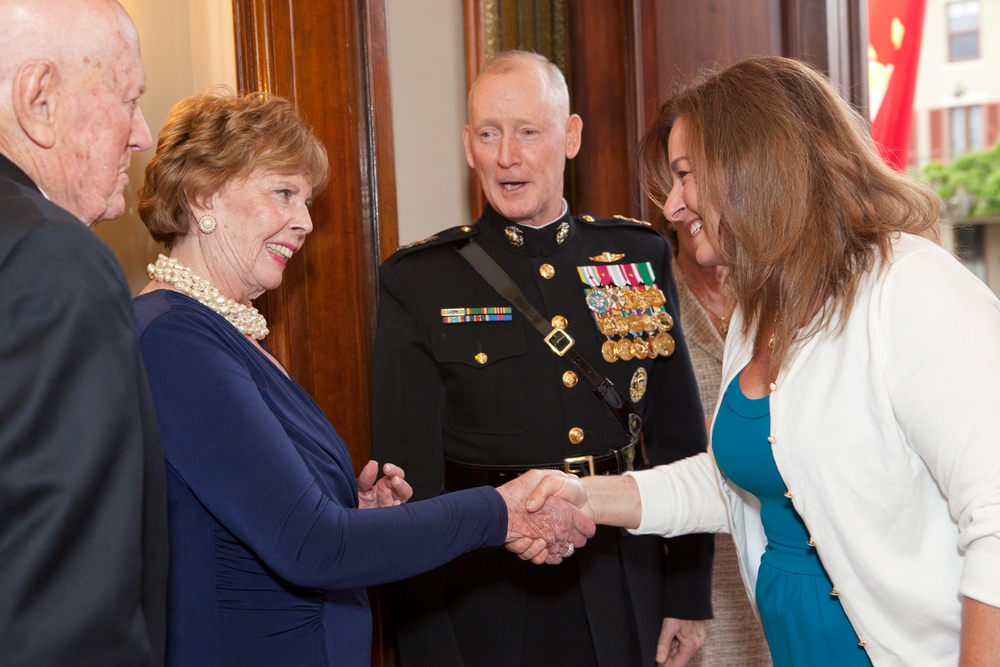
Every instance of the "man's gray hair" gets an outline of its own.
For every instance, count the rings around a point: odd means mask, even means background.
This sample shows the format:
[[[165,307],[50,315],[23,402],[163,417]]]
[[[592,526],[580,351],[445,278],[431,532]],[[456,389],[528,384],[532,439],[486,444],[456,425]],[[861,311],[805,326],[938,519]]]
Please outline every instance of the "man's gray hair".
[[[503,51],[491,58],[476,78],[470,88],[469,95],[470,100],[479,81],[487,75],[500,75],[532,68],[541,73],[546,84],[546,93],[553,105],[563,111],[568,117],[570,110],[570,102],[568,89],[564,75],[557,65],[544,56],[535,52],[514,49]]]

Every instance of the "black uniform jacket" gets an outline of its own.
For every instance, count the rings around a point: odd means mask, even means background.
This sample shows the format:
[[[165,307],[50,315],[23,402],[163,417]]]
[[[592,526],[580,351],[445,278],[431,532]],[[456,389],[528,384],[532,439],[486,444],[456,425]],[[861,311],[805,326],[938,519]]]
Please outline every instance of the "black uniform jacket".
[[[583,356],[632,404],[644,421],[645,458],[655,466],[704,451],[706,443],[703,414],[680,325],[669,243],[643,222],[567,215],[540,229],[515,225],[488,207],[476,225],[451,229],[395,253],[382,265],[378,329],[374,357],[373,394],[373,442],[375,459],[402,465],[418,499],[436,495],[446,488],[444,458],[467,464],[538,465],[558,463],[567,458],[603,454],[628,442],[622,427],[567,359],[556,356],[536,329],[468,264],[455,248],[471,237],[505,270],[545,319],[559,319]],[[592,638],[599,665],[651,664],[663,617],[697,619],[709,617],[711,542],[702,535],[667,541],[654,537],[635,537],[617,529],[603,528],[564,565],[539,567],[523,563],[509,553],[472,554],[391,594],[403,664],[454,665],[463,664],[527,664],[539,645],[560,636]],[[615,294],[643,294],[655,304],[654,287],[663,293],[666,303],[645,312],[667,311],[672,317],[673,355],[606,359],[607,341],[650,339],[653,333],[601,333],[598,317],[638,311],[637,302],[608,304]],[[535,612],[546,629],[535,637],[529,629]]]
[[[129,292],[117,260],[108,247],[79,220],[47,200],[20,169],[0,155],[0,663],[6,667],[54,665],[162,665],[164,659],[167,541],[164,464],[151,398],[137,343],[136,325]]]

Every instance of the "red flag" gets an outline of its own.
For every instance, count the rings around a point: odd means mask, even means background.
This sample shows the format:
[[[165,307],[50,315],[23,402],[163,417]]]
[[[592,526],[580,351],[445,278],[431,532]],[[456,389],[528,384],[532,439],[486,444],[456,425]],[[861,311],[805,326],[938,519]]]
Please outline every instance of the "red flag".
[[[915,90],[926,0],[869,0],[869,88],[873,119],[871,131],[885,162],[901,171],[905,169],[910,141],[913,99]]]

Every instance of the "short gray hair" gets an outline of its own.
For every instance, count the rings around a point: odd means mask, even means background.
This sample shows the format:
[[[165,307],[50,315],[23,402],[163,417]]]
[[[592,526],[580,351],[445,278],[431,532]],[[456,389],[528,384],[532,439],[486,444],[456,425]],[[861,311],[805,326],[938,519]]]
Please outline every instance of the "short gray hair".
[[[472,96],[479,81],[488,75],[500,75],[528,69],[533,69],[542,74],[546,84],[546,92],[554,106],[565,112],[568,117],[570,110],[570,102],[568,89],[564,75],[557,65],[541,54],[534,52],[514,49],[503,51],[491,58],[470,86],[468,98],[471,102]]]

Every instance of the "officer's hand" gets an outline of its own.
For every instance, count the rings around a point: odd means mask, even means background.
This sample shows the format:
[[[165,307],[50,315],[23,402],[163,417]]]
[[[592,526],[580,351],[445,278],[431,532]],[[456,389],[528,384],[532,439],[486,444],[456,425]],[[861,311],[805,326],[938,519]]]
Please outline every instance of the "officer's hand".
[[[665,618],[662,625],[661,634],[658,642],[656,656],[657,665],[665,667],[684,667],[695,653],[699,649],[704,645],[706,637],[706,621]]]

